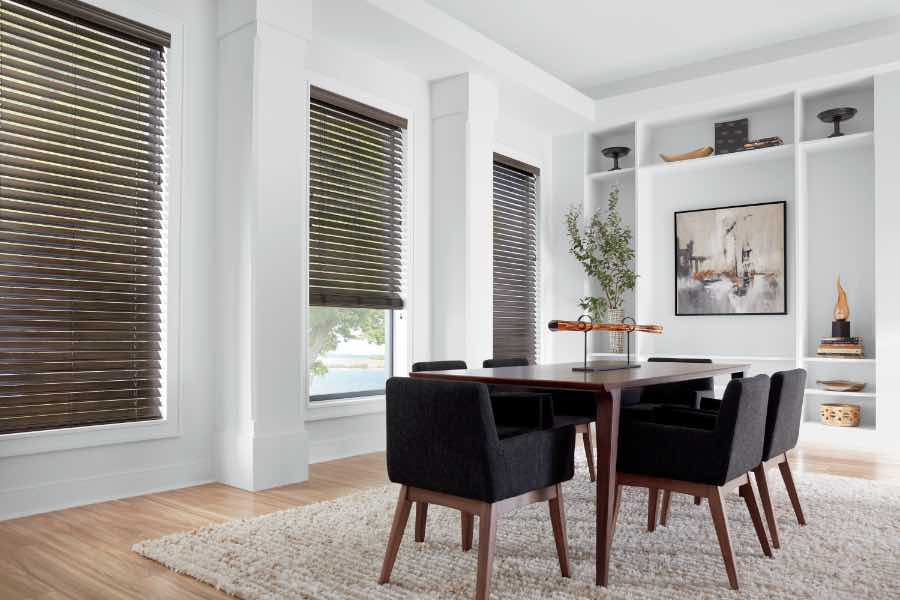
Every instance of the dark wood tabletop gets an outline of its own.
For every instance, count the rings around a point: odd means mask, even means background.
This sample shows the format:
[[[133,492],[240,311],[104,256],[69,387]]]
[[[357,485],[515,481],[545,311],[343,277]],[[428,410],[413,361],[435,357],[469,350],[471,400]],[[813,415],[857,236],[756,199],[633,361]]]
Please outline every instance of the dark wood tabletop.
[[[570,363],[484,369],[474,369],[410,373],[411,378],[426,379],[471,381],[497,385],[512,385],[532,388],[573,389],[593,392],[596,405],[596,470],[596,585],[609,586],[609,563],[612,538],[620,405],[622,390],[729,374],[733,377],[742,377],[749,364],[645,362],[638,368],[584,372],[573,371],[573,367],[581,367],[584,363]],[[596,366],[610,366],[609,361],[596,361],[588,364]]]
[[[640,363],[640,367],[636,368],[591,372],[574,372],[572,367],[580,367],[584,364],[579,362],[526,366],[421,372],[409,374],[412,378],[472,381],[492,384],[521,385],[536,387],[578,389],[594,391],[614,388],[619,389],[637,388],[657,384],[675,382],[718,375],[727,375],[749,369],[749,364],[651,362]],[[614,363],[608,361],[592,361],[588,366],[608,366]]]

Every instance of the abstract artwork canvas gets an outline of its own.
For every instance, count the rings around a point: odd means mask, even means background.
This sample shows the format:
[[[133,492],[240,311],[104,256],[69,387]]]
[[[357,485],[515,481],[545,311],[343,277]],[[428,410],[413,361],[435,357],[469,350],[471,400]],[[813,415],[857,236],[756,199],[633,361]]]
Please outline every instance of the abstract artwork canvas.
[[[787,301],[786,286],[786,203],[776,202],[675,212],[675,291],[676,315],[786,314]]]

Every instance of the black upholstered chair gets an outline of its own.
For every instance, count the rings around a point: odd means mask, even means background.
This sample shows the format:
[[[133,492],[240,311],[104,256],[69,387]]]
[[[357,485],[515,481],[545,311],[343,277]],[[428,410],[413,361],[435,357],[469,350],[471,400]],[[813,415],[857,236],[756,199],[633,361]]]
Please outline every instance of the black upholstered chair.
[[[595,456],[590,424],[596,420],[596,404],[592,394],[570,390],[553,390],[550,394],[552,398],[552,426],[557,427],[571,425],[575,426],[576,434],[581,434],[585,453],[590,481],[596,481]],[[507,358],[503,359],[488,359],[483,362],[483,368],[493,368],[527,366],[530,362],[525,358]]]
[[[463,515],[463,550],[471,549],[474,516],[479,515],[479,547],[475,598],[488,599],[497,525],[500,515],[521,506],[537,502],[548,501],[562,577],[570,576],[561,483],[573,477],[574,428],[570,427],[535,431],[503,439],[498,436],[487,387],[479,383],[419,380],[394,377],[386,383],[387,467],[390,481],[402,485],[379,581],[381,585],[389,581],[413,502],[425,508],[432,503],[459,509]],[[417,543],[425,538],[426,510],[417,512],[415,533]]]
[[[504,390],[492,385],[489,390],[497,430],[501,438],[509,437],[537,429],[549,428],[553,426],[553,411],[551,394],[547,392],[536,392],[516,389]],[[461,360],[448,360],[444,361],[417,362],[412,365],[411,372],[445,371],[450,370],[464,370],[468,368],[466,362]]]
[[[774,373],[771,377],[764,441],[761,462],[753,468],[772,542],[773,548],[780,548],[780,539],[767,479],[767,471],[778,466],[797,519],[802,527],[806,522],[786,453],[794,448],[798,442],[807,375],[803,368]],[[666,421],[672,424],[683,424],[689,426],[710,428],[714,426],[722,402],[704,398],[704,404],[717,410],[697,410],[681,409],[663,412],[657,421]],[[662,498],[661,525],[667,525],[670,508],[670,495],[667,491]]]
[[[725,391],[721,408],[711,429],[636,420],[624,421],[620,432],[617,468],[616,507],[617,511],[622,486],[643,487],[649,489],[648,510],[648,529],[654,529],[660,490],[667,490],[707,498],[731,588],[738,589],[735,561],[724,509],[723,493],[737,487],[749,510],[761,546],[767,557],[772,555],[748,472],[758,465],[763,451],[768,403],[769,378],[763,374],[756,377],[732,380]]]
[[[693,407],[699,407],[699,395],[713,391],[715,380],[711,377],[673,383],[648,386],[642,390],[640,403],[645,404],[678,405]],[[712,363],[712,359],[704,358],[684,358],[650,357],[647,362],[701,363],[705,364]]]

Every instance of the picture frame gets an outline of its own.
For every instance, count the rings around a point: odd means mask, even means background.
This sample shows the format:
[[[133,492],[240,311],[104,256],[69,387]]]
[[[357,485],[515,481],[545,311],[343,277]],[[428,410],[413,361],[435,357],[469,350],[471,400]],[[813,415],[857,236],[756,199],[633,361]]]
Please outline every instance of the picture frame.
[[[678,211],[674,213],[674,299],[676,316],[788,315],[787,226],[787,205],[785,201],[767,202]]]

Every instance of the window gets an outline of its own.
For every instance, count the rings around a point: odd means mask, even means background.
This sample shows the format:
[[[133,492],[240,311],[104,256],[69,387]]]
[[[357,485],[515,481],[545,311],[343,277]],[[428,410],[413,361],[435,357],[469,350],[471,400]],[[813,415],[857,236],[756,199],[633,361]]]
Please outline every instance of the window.
[[[536,360],[537,352],[536,320],[537,254],[536,231],[536,181],[540,170],[498,154],[494,154],[493,181],[493,357],[498,358],[527,358],[532,365]]]
[[[170,41],[166,34],[72,0],[1,0],[0,5],[0,309],[0,434],[155,419],[163,417],[165,365],[166,209],[164,190],[165,172],[165,53]]]
[[[383,394],[385,381],[392,373],[394,311],[404,308],[403,214],[405,183],[405,120],[313,86],[310,107],[309,284],[309,368],[311,401]]]

